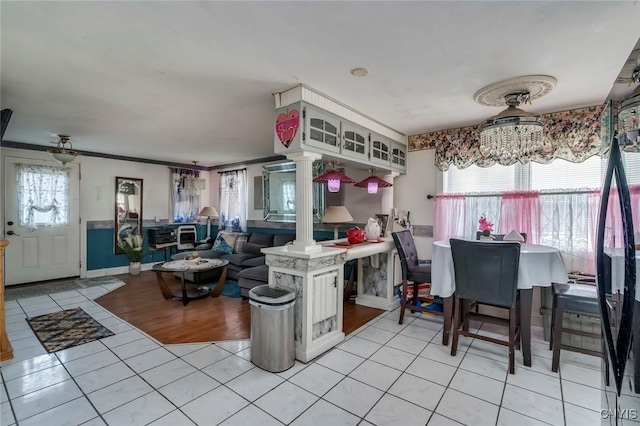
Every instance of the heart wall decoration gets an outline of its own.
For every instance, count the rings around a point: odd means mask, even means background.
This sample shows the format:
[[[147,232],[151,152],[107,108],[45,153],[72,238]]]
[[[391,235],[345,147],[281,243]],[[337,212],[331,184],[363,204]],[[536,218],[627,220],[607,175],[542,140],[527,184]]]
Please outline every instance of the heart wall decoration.
[[[285,148],[289,147],[297,132],[299,125],[299,111],[295,109],[282,113],[276,118],[275,129],[277,135],[280,141]]]

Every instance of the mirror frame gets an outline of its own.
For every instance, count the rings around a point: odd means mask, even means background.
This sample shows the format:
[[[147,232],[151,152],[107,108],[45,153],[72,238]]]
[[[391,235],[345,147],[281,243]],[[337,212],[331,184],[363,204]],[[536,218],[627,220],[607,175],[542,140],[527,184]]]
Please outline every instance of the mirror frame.
[[[295,179],[296,169],[296,163],[292,161],[288,161],[282,163],[266,165],[263,166],[263,205],[264,221],[296,223],[296,213],[277,213],[277,211],[271,209],[270,202],[270,182],[277,173],[292,173]],[[325,210],[325,206],[324,185],[320,183],[313,183],[313,223],[320,223]],[[316,162],[313,166],[313,178],[323,173],[324,165],[322,162]]]
[[[124,253],[118,246],[118,236],[123,230],[129,228],[122,228],[126,225],[130,225],[133,230],[132,234],[142,235],[143,217],[143,179],[115,176],[115,197],[114,204],[115,208],[114,225],[114,254],[120,254]],[[138,195],[138,209],[134,212],[130,212],[119,204],[118,199],[119,195]],[[121,188],[128,188],[130,184],[133,188],[134,194],[129,194],[129,192],[121,192]],[[130,217],[131,213],[137,214],[137,217]],[[129,188],[124,191],[130,191]]]

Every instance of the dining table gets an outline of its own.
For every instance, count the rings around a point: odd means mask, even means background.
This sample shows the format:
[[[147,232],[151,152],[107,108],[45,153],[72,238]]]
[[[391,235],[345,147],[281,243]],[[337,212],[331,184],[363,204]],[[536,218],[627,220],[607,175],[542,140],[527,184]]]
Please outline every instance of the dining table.
[[[520,320],[523,360],[525,366],[531,366],[531,311],[534,287],[550,287],[554,282],[563,283],[569,282],[565,264],[559,249],[549,246],[533,244],[521,244],[517,285],[520,295]],[[442,297],[446,301],[454,296],[455,290],[455,273],[449,240],[442,240],[433,242],[432,257],[432,274],[431,294]],[[495,241],[496,245],[504,242]],[[447,305],[452,306],[451,300]]]

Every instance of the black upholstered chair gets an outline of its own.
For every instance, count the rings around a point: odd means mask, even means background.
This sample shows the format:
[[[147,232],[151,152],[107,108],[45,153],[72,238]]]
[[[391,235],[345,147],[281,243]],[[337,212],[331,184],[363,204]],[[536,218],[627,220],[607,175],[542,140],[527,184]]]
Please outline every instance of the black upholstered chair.
[[[419,302],[440,303],[434,297],[425,298],[418,295],[418,284],[431,283],[431,265],[421,265],[418,261],[418,253],[410,230],[403,230],[405,231],[393,232],[391,235],[396,246],[402,267],[402,297],[399,324],[404,321],[404,311],[408,308],[413,312],[428,312],[440,314],[440,312],[431,310],[424,309]],[[445,345],[449,343],[449,325],[451,316],[451,312],[447,310],[445,304],[445,309],[443,309],[445,317],[445,328],[442,334],[442,340]],[[411,303],[407,306],[407,291],[410,281],[413,286],[413,294],[411,298]]]
[[[494,241],[503,241],[506,234],[490,234],[493,238]],[[483,235],[482,231],[477,231],[476,234],[476,240],[481,240],[481,236]],[[521,234],[524,239],[525,244],[527,241],[527,234],[522,232],[519,232],[520,236]]]
[[[520,338],[518,293],[517,289],[520,249],[520,244],[516,242],[512,243],[494,244],[490,242],[481,242],[450,239],[455,275],[455,290],[453,330],[453,337],[451,349],[451,356],[456,356],[459,334],[509,347],[509,371],[512,375],[515,371],[515,350]],[[469,332],[469,320],[474,317],[486,321],[507,324],[509,328],[508,341],[501,340],[475,333]],[[509,310],[509,320],[471,311],[470,307],[477,302],[482,304]]]
[[[553,298],[550,343],[549,348],[553,350],[552,366],[551,368],[554,373],[558,371],[560,356],[560,350],[562,346],[562,332],[593,338],[599,340],[602,336],[598,333],[592,333],[579,330],[567,329],[563,327],[563,315],[564,311],[568,311],[589,316],[600,317],[600,310],[599,306],[596,286],[587,284],[575,284],[553,283]],[[580,352],[600,357],[602,355],[599,351],[595,351],[584,349],[579,349]]]

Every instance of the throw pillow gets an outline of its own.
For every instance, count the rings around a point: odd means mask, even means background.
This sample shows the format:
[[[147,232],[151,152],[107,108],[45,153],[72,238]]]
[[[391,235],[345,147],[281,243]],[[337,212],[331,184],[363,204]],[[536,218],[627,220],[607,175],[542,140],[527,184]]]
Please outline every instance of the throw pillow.
[[[247,240],[247,235],[244,233],[238,233],[222,231],[219,231],[212,249],[228,254],[238,253],[242,252],[243,247]]]

